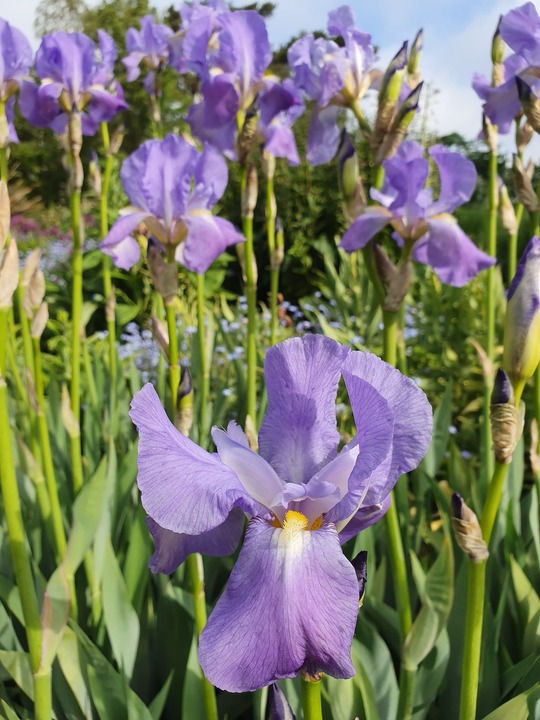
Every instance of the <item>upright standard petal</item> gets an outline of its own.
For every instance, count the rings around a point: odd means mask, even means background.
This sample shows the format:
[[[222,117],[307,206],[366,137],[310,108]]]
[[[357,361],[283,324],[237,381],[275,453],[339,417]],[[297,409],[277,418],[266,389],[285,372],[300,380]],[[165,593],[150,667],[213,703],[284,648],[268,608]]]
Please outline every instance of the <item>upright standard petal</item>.
[[[359,591],[355,570],[341,551],[338,537],[333,525],[326,525],[315,531],[303,530],[295,527],[276,528],[255,517],[249,525],[243,546],[224,593],[218,601],[200,638],[199,659],[206,677],[217,687],[232,692],[250,692],[283,678],[293,677],[302,670],[312,673],[323,672],[337,678],[350,678],[355,671],[349,657],[358,609]]]
[[[134,397],[131,406],[130,417],[139,430],[138,485],[142,495],[142,504],[146,511],[162,528],[183,534],[195,535],[212,530],[224,522],[233,508],[238,506],[251,514],[264,516],[269,513],[247,494],[235,473],[217,459],[177,431],[167,417],[156,392],[151,384],[147,384]]]
[[[432,267],[435,272],[442,282],[460,288],[466,284],[481,271],[490,267],[495,264],[496,260],[477,248],[470,238],[466,235],[453,218],[449,216],[448,219],[429,219],[428,224],[429,230],[415,245],[413,251],[414,259]]]
[[[10,80],[19,83],[29,73],[32,62],[33,56],[32,50],[30,44],[22,32],[4,20],[0,18],[0,97],[3,101],[7,100],[7,90],[6,85]]]
[[[540,58],[540,18],[537,10],[533,2],[528,2],[523,5],[510,11],[502,16],[500,24],[500,31],[502,39],[506,42],[513,51],[523,56],[530,65],[538,65]]]
[[[438,199],[430,208],[430,214],[445,213],[452,213],[456,208],[470,200],[476,186],[477,178],[477,172],[473,162],[460,153],[450,151],[442,145],[438,144],[429,148],[429,153],[437,165],[440,178],[440,191]]]
[[[195,553],[201,553],[213,557],[222,557],[232,554],[240,541],[244,525],[244,513],[238,508],[234,508],[222,524],[213,529],[198,535],[192,535],[180,534],[163,528],[150,517],[145,519],[156,546],[155,551],[148,565],[153,573],[170,574],[184,562],[188,555]]]
[[[285,482],[306,482],[320,469],[335,457],[339,441],[339,435],[336,425],[335,400],[343,362],[348,353],[347,348],[321,335],[310,335],[303,338],[293,338],[270,348],[265,356],[265,375],[268,398],[268,408],[259,433],[260,453],[272,466]]]

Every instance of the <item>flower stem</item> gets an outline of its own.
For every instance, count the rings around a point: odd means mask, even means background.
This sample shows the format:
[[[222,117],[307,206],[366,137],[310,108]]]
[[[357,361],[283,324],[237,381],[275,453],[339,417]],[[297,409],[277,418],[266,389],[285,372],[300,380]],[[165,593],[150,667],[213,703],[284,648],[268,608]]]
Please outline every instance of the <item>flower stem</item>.
[[[245,264],[247,311],[248,315],[247,338],[247,414],[255,424],[256,420],[257,384],[257,340],[256,336],[257,312],[257,292],[255,259],[253,241],[253,219],[252,215],[243,215],[242,220],[243,233],[246,239],[245,246]],[[248,167],[243,167],[242,172],[242,196],[244,195],[248,177]]]
[[[81,189],[75,189],[71,194],[70,202],[73,237],[72,320],[72,368],[70,392],[71,411],[80,427],[80,381],[81,359],[81,333],[82,311],[82,281],[83,277],[82,266],[83,257],[82,252],[81,209]],[[75,495],[79,492],[83,484],[83,475],[80,432],[79,434],[70,434],[73,480]]]
[[[0,481],[5,517],[14,573],[20,597],[30,657],[30,663],[34,681],[34,697],[35,717],[41,720],[52,718],[50,671],[44,675],[39,672],[41,656],[42,630],[37,598],[26,541],[19,493],[12,450],[12,443],[9,413],[7,388],[3,373],[0,373]],[[0,338],[0,367],[4,370],[6,366],[7,338],[4,333]],[[1,308],[0,315],[8,315],[8,308]],[[2,319],[2,325],[7,324],[7,317]]]
[[[278,319],[278,299],[279,277],[282,248],[276,247],[276,205],[274,189],[274,181],[273,174],[267,176],[266,189],[266,226],[270,268],[270,345],[276,344],[276,338]]]
[[[201,382],[200,386],[199,411],[199,443],[202,444],[203,439],[206,440],[207,421],[206,414],[209,397],[209,383],[210,379],[208,365],[206,355],[206,335],[204,321],[205,299],[204,274],[197,274],[197,308],[198,328],[200,375]]]
[[[407,566],[395,500],[395,495],[392,490],[392,499],[388,511],[384,517],[389,545],[390,566],[397,606],[402,643],[404,642],[412,626],[412,614],[407,577]],[[397,344],[398,312],[383,310],[383,359],[395,367],[397,358]],[[399,720],[406,720],[411,717],[412,711],[415,672],[401,667],[400,672],[400,691],[398,716]]]
[[[198,554],[193,554],[188,556],[186,561],[191,587],[194,612],[195,628],[197,643],[207,620],[206,601],[204,587],[204,571],[202,561],[202,557]],[[214,687],[203,674],[203,690],[206,715],[206,720],[218,720],[217,704]]]
[[[516,228],[514,232],[510,234],[508,245],[508,282],[511,282],[515,274],[517,265],[518,245],[518,237],[524,210],[524,206],[522,204],[518,204],[516,210]]]
[[[111,418],[114,413],[116,405],[117,362],[116,345],[115,298],[111,277],[111,258],[103,252],[103,287],[106,306],[105,310],[108,333],[109,349],[109,365],[111,385],[110,390],[110,404]],[[109,227],[108,222],[108,199],[113,163],[113,157],[110,152],[109,128],[106,122],[101,122],[101,131],[103,147],[105,154],[105,162],[100,195],[100,228],[102,240],[107,235]]]
[[[40,343],[39,338],[33,338],[33,344],[35,371],[35,388],[37,403],[37,418],[44,472],[50,503],[55,546],[57,561],[62,559],[66,546],[66,539],[63,524],[53,461],[45,411],[44,389]]]
[[[310,681],[303,678],[301,681],[302,701],[303,709],[303,720],[322,720],[321,689],[321,681]]]
[[[178,341],[176,323],[176,317],[174,307],[174,299],[165,303],[166,315],[169,339],[169,382],[171,397],[171,402],[172,412],[171,417],[174,423],[175,410],[176,408],[176,401],[180,379],[180,372],[178,346]]]

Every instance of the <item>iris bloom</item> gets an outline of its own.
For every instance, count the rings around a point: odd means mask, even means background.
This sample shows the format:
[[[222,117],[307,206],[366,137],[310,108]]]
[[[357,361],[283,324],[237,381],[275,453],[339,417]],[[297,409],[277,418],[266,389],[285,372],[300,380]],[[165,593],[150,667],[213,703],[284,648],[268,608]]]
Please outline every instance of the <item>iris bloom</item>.
[[[417,466],[429,446],[432,424],[431,408],[423,392],[409,379],[370,353],[354,352],[322,335],[291,339],[268,350],[265,361],[268,407],[259,435],[260,455],[250,449],[245,433],[232,421],[225,430],[214,427],[211,432],[218,454],[210,454],[176,431],[168,419],[152,386],[147,385],[133,398],[131,416],[139,431],[138,483],[156,548],[150,567],[155,572],[171,573],[190,553],[198,551],[216,556],[232,553],[241,538],[245,513],[249,519],[243,545],[225,590],[216,605],[200,638],[199,659],[205,675],[217,687],[233,692],[251,691],[303,671],[313,674],[323,672],[337,678],[351,677],[355,671],[349,655],[358,611],[359,587],[356,571],[341,551],[341,544],[380,518],[388,508],[390,491],[401,474]],[[358,433],[338,452],[340,438],[336,425],[335,399],[341,375],[345,381]]]
[[[401,144],[394,157],[383,162],[385,177],[382,191],[371,189],[371,197],[381,205],[367,207],[364,211],[352,224],[343,236],[341,247],[349,253],[362,248],[385,226],[391,225],[394,230],[394,237],[400,245],[412,245],[412,258],[432,267],[443,283],[459,287],[463,286],[481,271],[493,265],[496,260],[479,250],[459,226],[451,214],[455,209],[469,200],[476,186],[477,174],[473,163],[459,153],[450,151],[440,144],[430,147],[429,153],[437,166],[440,178],[440,190],[437,200],[433,198],[432,189],[424,187],[429,175],[429,161],[423,157],[422,146],[413,140]]]
[[[0,102],[5,104],[7,122],[7,137],[1,137],[6,134],[2,129],[0,121],[0,146],[8,140],[16,143],[18,140],[13,123],[15,96],[22,81],[30,72],[33,56],[30,44],[22,32],[0,18]]]
[[[294,83],[316,102],[308,137],[307,159],[313,166],[331,161],[338,148],[340,133],[337,122],[337,117],[340,109],[358,103],[370,87],[376,75],[372,69],[374,57],[371,35],[356,29],[352,8],[344,6],[329,13],[327,26],[329,34],[342,37],[344,42],[343,48],[334,41],[321,38],[316,39],[310,34],[299,39],[288,49],[288,60]]]
[[[537,70],[540,63],[540,18],[535,6],[531,1],[502,15],[499,27],[500,37],[515,53],[504,60],[502,83],[495,87],[482,75],[476,73],[473,78],[473,88],[484,103],[484,113],[502,134],[508,133],[515,117],[521,114],[522,105],[518,91],[518,83],[521,81],[534,97],[540,98],[540,81],[537,75]]]
[[[264,19],[255,11],[229,11],[217,6],[209,8],[195,6],[189,9],[188,22],[183,39],[184,53],[179,55],[179,69],[196,71],[202,80],[201,89],[202,99],[191,107],[187,119],[194,135],[205,142],[209,142],[231,159],[237,159],[237,135],[247,117],[256,120],[253,124],[256,139],[262,143],[266,151],[274,156],[287,158],[291,164],[298,164],[299,160],[295,141],[291,126],[304,109],[300,93],[291,81],[264,76],[272,56]]]
[[[522,386],[534,373],[540,361],[540,237],[534,236],[525,249],[518,265],[515,276],[508,290],[507,297],[508,301],[505,321],[504,352],[503,366],[515,387]]]
[[[98,30],[99,50],[89,37],[82,33],[67,33],[59,31],[44,37],[36,54],[35,69],[41,81],[40,85],[26,81],[22,84],[20,98],[20,111],[30,123],[38,127],[49,127],[58,133],[65,132],[69,113],[82,112],[82,132],[86,135],[94,135],[102,121],[109,122],[119,111],[129,107],[124,99],[122,88],[114,79],[113,70],[117,53],[115,43],[105,31]]]
[[[139,77],[141,64],[146,67],[149,71],[144,80],[144,86],[149,94],[156,93],[155,74],[162,64],[166,64],[169,58],[169,40],[173,33],[172,29],[165,25],[155,23],[153,15],[147,15],[140,19],[141,31],[130,27],[126,33],[126,47],[129,54],[122,61],[127,70],[127,81],[133,81]]]
[[[171,134],[162,140],[148,140],[123,162],[120,175],[122,184],[131,204],[111,228],[101,245],[102,251],[111,256],[118,267],[129,270],[140,257],[140,247],[132,234],[139,225],[144,225],[164,249],[173,248],[176,260],[192,271],[202,274],[228,246],[245,240],[231,223],[212,215],[211,209],[222,196],[227,184],[228,173],[225,161],[212,147],[206,145],[201,152],[183,138]]]

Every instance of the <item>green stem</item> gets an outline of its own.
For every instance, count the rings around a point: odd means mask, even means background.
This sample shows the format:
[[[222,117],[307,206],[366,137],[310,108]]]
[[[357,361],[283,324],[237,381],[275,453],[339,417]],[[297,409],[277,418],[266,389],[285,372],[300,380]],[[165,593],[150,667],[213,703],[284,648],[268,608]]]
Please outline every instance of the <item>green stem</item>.
[[[390,566],[396,600],[402,642],[404,642],[412,626],[412,614],[408,584],[406,559],[404,550],[394,492],[392,490],[392,498],[388,511],[384,517],[386,526],[389,549]],[[397,358],[397,342],[398,312],[383,310],[383,359],[395,367]],[[399,720],[407,720],[411,718],[415,676],[415,671],[407,670],[401,666],[400,671],[400,694],[398,716]]]
[[[248,308],[247,345],[247,414],[255,424],[256,421],[257,385],[257,340],[256,336],[257,312],[257,307],[254,246],[253,245],[253,216],[242,216],[243,233],[246,239],[245,248],[246,299]],[[248,175],[248,170],[245,166],[242,171],[242,196],[244,196]]]
[[[111,258],[103,253],[103,283],[106,319],[108,332],[109,352],[109,364],[111,383],[110,405],[111,415],[115,412],[116,400],[117,368],[116,337],[115,308],[115,300],[111,277]],[[108,219],[108,200],[113,163],[113,157],[110,153],[109,129],[106,122],[101,122],[101,131],[103,147],[105,154],[105,163],[102,179],[100,199],[100,228],[102,240],[107,234],[109,228]]]
[[[205,290],[204,285],[205,281],[204,274],[197,274],[197,308],[198,330],[200,374],[201,379],[199,405],[199,444],[206,440],[207,419],[206,416],[209,397],[209,389],[210,377],[206,354],[206,335],[204,321],[205,297]]]
[[[321,689],[321,681],[309,681],[303,678],[302,677],[301,684],[303,715],[303,720],[322,720]]]
[[[510,234],[508,245],[508,283],[510,283],[515,275],[517,264],[519,231],[524,211],[524,207],[522,204],[518,204],[516,210],[516,228],[514,232]]]
[[[174,423],[176,407],[178,388],[180,380],[180,372],[176,318],[174,307],[174,299],[165,303],[166,315],[169,339],[169,383],[171,398],[171,402],[172,412],[171,417]]]
[[[276,344],[276,337],[278,321],[278,300],[279,276],[281,259],[279,253],[279,248],[276,247],[276,205],[274,189],[274,181],[273,176],[268,175],[266,185],[266,226],[270,268],[270,345]]]
[[[0,147],[0,180],[8,184],[8,168],[7,147],[8,146],[4,145]],[[0,122],[5,128],[7,125],[7,120],[5,108],[5,102],[0,101]]]
[[[35,717],[44,720],[52,717],[50,677],[39,674],[42,638],[41,622],[38,603],[24,529],[20,499],[12,450],[12,443],[7,388],[3,375],[0,375],[0,484],[3,500],[4,512],[14,573],[20,597],[30,657],[30,664],[34,679],[34,695]],[[0,367],[5,368],[7,347],[5,333],[0,342]],[[8,315],[8,308],[1,308],[0,315]]]
[[[198,643],[200,635],[206,624],[207,619],[206,602],[204,586],[204,572],[201,555],[197,554],[188,555],[186,562],[191,586],[195,625],[196,638]],[[217,704],[214,687],[203,674],[203,689],[206,714],[206,720],[218,720]]]
[[[66,546],[66,541],[58,492],[48,430],[45,410],[44,389],[40,343],[39,339],[33,338],[34,361],[36,372],[36,379],[35,386],[38,409],[37,414],[38,427],[43,461],[44,473],[50,502],[56,554],[58,562],[62,559]]]
[[[81,365],[81,335],[82,313],[83,264],[81,220],[81,192],[79,188],[71,193],[70,202],[73,238],[73,256],[72,263],[73,267],[72,288],[72,368],[70,390],[70,404],[73,415],[80,429],[80,387]],[[73,489],[76,495],[81,490],[83,483],[83,471],[81,445],[81,438],[80,433],[70,433]]]

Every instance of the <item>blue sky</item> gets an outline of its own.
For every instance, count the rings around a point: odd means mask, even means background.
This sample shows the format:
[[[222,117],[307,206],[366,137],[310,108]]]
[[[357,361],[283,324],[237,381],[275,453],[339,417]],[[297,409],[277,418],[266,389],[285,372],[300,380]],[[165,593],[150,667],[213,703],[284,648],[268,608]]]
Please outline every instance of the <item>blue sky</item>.
[[[424,30],[424,51],[421,64],[424,78],[437,92],[430,106],[430,128],[440,133],[459,132],[469,139],[475,137],[480,127],[481,106],[470,86],[472,74],[477,71],[489,75],[491,38],[500,15],[522,3],[508,0],[351,0],[358,27],[372,34],[374,43],[379,48],[380,68],[389,61],[405,39],[412,39],[421,26]],[[274,15],[268,22],[270,40],[274,46],[282,44],[295,34],[324,28],[328,12],[341,4],[333,0],[275,0],[277,7]],[[25,32],[37,44],[32,28],[33,19],[38,0],[2,2],[1,16]],[[154,0],[154,4],[161,10],[171,4],[171,0]],[[532,149],[533,157],[540,158],[540,142],[536,141]],[[511,151],[512,143],[510,139],[502,143],[502,147]],[[535,3],[540,10],[540,0]]]

